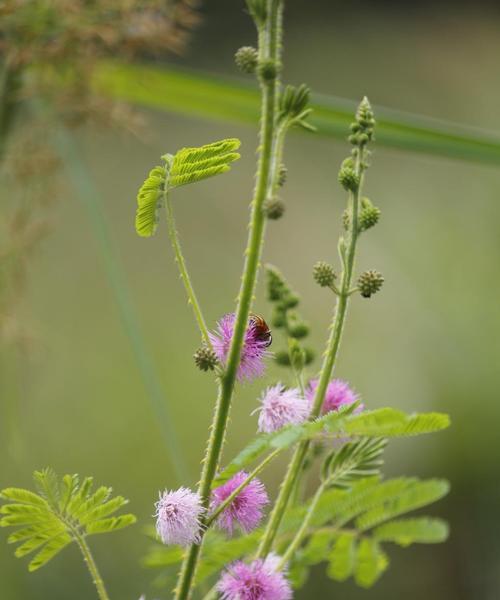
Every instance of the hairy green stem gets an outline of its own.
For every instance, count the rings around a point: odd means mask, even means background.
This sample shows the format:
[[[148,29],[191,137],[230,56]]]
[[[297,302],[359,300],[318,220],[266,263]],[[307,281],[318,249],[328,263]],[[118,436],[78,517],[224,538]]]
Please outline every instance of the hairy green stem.
[[[96,588],[100,600],[109,600],[109,598],[102,577],[101,577],[96,564],[89,547],[84,537],[73,529],[73,533],[76,541],[81,551]]]
[[[165,190],[164,196],[167,219],[168,231],[169,236],[174,252],[180,275],[188,298],[188,302],[192,308],[203,339],[206,345],[212,349],[212,344],[209,335],[205,320],[203,316],[202,311],[193,288],[182,251],[178,234],[175,223],[172,204],[169,194]]]
[[[262,114],[260,136],[260,153],[256,185],[252,202],[249,235],[245,256],[245,263],[239,297],[232,340],[224,373],[222,373],[217,401],[198,491],[204,508],[209,509],[211,486],[217,470],[220,460],[240,357],[254,293],[258,269],[260,262],[266,219],[262,209],[273,177],[272,168],[276,134],[277,78],[273,77],[261,81],[262,97]],[[268,16],[266,24],[259,32],[259,55],[261,60],[268,60],[276,56],[281,43],[278,39],[281,0],[268,0]],[[176,591],[176,600],[187,600],[190,596],[203,540],[203,535],[199,544],[193,544],[187,552],[182,566]],[[206,520],[202,519],[202,531],[204,533]]]
[[[345,253],[340,288],[328,342],[321,369],[310,418],[314,419],[318,417],[321,411],[328,384],[332,375],[338,353],[346,316],[349,298],[349,292],[353,275],[356,247],[359,231],[359,213],[362,183],[363,161],[363,152],[360,148],[356,163],[356,171],[361,180],[355,193],[350,194],[350,200],[352,204],[352,215],[350,233]],[[282,484],[258,550],[258,557],[262,557],[268,554],[271,549],[295,486],[296,481],[302,471],[302,467],[310,446],[310,441],[306,440],[298,445],[293,455]]]

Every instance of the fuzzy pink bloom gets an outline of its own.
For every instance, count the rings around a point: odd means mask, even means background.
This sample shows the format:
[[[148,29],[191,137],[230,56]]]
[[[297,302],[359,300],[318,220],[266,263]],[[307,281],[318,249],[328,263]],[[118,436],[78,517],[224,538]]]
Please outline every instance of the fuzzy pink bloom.
[[[220,528],[225,530],[231,535],[236,525],[239,525],[244,532],[248,532],[254,529],[261,521],[263,514],[263,508],[269,501],[267,493],[263,484],[258,478],[254,478],[230,503],[220,514],[217,519],[217,523]],[[211,505],[213,511],[228,498],[246,479],[249,475],[245,471],[241,471],[224,484],[213,490]]]
[[[291,600],[292,596],[291,587],[283,571],[278,570],[279,557],[271,554],[264,560],[258,559],[249,564],[239,561],[229,566],[217,585],[218,590],[221,594],[223,600]]]
[[[261,396],[260,400],[261,406],[258,410],[260,411],[258,422],[258,428],[260,432],[271,433],[289,424],[298,424],[304,422],[310,414],[310,405],[309,401],[301,396],[298,389],[286,389],[280,382],[277,385],[268,387]]]
[[[155,515],[157,519],[156,526],[157,531],[163,542],[168,545],[177,544],[184,546],[196,543],[200,540],[200,518],[203,512],[199,495],[186,488],[182,487],[177,490],[171,491],[166,490],[160,497],[159,501],[155,505],[156,511]]]
[[[358,400],[358,396],[349,386],[347,382],[338,379],[334,379],[328,384],[322,408],[322,414],[326,414],[330,412],[339,410],[340,407],[354,403]],[[312,405],[318,384],[318,380],[314,379],[309,382],[306,391],[306,396],[311,406]],[[361,404],[356,408],[356,412],[360,412],[365,406]]]
[[[265,369],[264,358],[272,354],[266,350],[269,345],[269,340],[263,338],[252,318],[250,318],[245,334],[237,376],[239,380],[245,379],[250,380],[262,376]],[[221,318],[217,324],[217,329],[216,333],[210,333],[210,339],[217,357],[222,364],[226,364],[234,329],[235,319],[235,313],[230,313]]]

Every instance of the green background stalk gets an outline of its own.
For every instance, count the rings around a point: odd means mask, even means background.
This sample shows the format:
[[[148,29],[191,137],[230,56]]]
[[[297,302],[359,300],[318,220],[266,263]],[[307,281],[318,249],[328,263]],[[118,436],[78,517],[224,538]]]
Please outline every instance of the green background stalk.
[[[101,577],[89,547],[86,542],[83,536],[73,531],[76,541],[81,551],[92,578],[97,590],[98,596],[100,600],[109,600],[109,598],[102,577]]]
[[[277,91],[278,84],[275,76],[261,81],[262,95],[262,113],[260,137],[261,152],[258,165],[257,182],[252,202],[249,237],[245,254],[245,262],[232,340],[225,370],[220,379],[219,391],[199,488],[202,504],[205,509],[209,508],[211,487],[218,467],[222,450],[235,382],[256,283],[257,273],[260,262],[266,220],[263,210],[263,204],[267,196],[268,190],[274,179],[271,167],[273,163],[273,151],[275,147]],[[279,29],[279,16],[281,8],[281,0],[268,0],[268,17],[264,28],[259,33],[259,57],[261,61],[275,57],[281,44],[278,39]],[[185,600],[190,597],[197,564],[203,541],[203,536],[201,542],[190,547],[183,563],[176,592],[176,600]],[[206,516],[202,521],[202,529],[206,522]]]

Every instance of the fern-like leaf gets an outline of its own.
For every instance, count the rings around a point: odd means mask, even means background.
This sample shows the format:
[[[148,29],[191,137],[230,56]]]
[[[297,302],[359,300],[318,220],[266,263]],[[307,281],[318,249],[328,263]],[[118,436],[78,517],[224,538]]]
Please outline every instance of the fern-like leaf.
[[[389,565],[389,560],[387,556],[383,551],[377,541],[372,538],[363,538],[359,544],[357,551],[354,577],[356,582],[360,587],[367,588],[371,587],[380,577]]]
[[[379,541],[386,541],[393,542],[404,547],[414,543],[441,543],[447,539],[449,531],[448,524],[440,519],[425,517],[402,519],[397,519],[381,525],[373,530],[373,537]]]
[[[159,214],[165,193],[174,188],[199,181],[229,171],[231,163],[241,157],[236,151],[240,145],[240,140],[230,138],[199,147],[191,148],[183,148],[174,155],[167,154],[162,157],[164,165],[153,168],[139,190],[137,197],[137,207],[135,224],[137,233],[143,237],[150,237],[155,233],[159,220]]]
[[[450,425],[450,420],[448,415],[441,413],[435,413],[409,414],[390,408],[383,408],[370,411],[366,411],[357,415],[353,415],[345,424],[345,432],[353,435],[357,435],[379,437],[401,437],[412,436],[439,431],[446,428]]]
[[[110,516],[128,502],[121,496],[108,500],[112,490],[108,487],[100,487],[92,494],[92,478],[85,478],[80,485],[78,475],[65,475],[60,482],[54,472],[50,469],[34,472],[34,481],[39,494],[19,488],[6,488],[0,492],[0,498],[8,502],[0,507],[0,527],[19,526],[20,528],[9,536],[8,543],[20,543],[15,552],[15,557],[21,557],[38,551],[27,567],[33,572],[47,563],[71,542],[93,534],[113,531],[134,523],[136,519],[132,514]]]
[[[387,443],[386,439],[370,438],[363,438],[360,440],[346,443],[338,450],[332,453],[324,462],[322,476],[325,481],[330,481],[335,487],[350,488],[355,480],[375,475],[379,473],[379,467],[384,463],[380,458],[384,450]]]

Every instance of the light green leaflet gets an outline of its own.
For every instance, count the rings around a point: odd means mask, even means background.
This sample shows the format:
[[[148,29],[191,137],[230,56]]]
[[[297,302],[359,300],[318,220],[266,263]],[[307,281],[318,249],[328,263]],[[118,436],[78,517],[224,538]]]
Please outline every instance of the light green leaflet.
[[[240,140],[229,138],[199,147],[180,149],[175,155],[167,154],[162,157],[164,164],[153,168],[139,190],[137,198],[136,230],[139,235],[145,237],[152,236],[155,232],[159,218],[158,214],[165,194],[171,189],[199,181],[228,171],[232,162],[239,159],[240,155],[236,152],[240,145]]]

